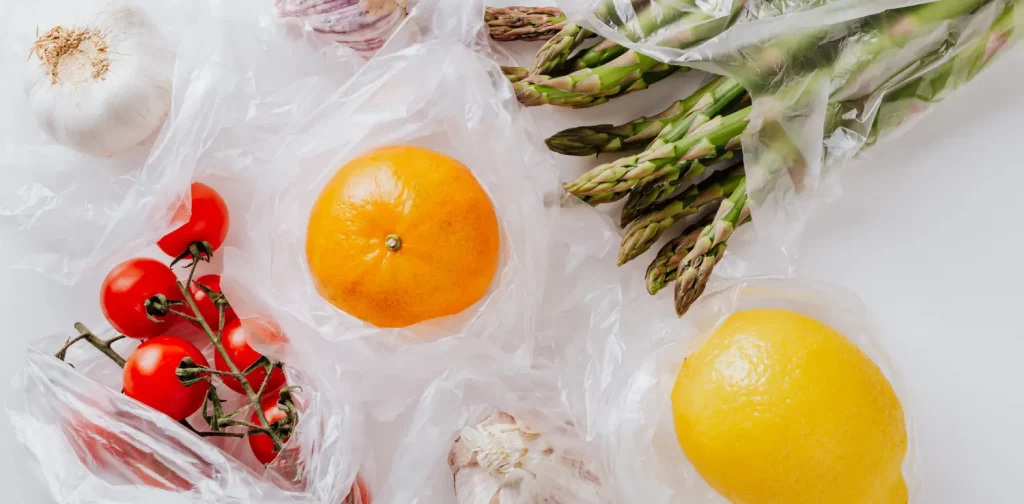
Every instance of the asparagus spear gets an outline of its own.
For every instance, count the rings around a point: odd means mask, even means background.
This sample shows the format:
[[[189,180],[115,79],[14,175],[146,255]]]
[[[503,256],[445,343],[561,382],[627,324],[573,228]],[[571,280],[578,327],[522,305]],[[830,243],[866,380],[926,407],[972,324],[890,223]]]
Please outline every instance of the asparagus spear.
[[[677,72],[687,71],[687,68],[663,64],[659,64],[640,74],[637,80],[625,80],[619,83],[618,87],[608,89],[598,95],[559,89],[526,80],[520,81],[513,85],[518,99],[524,106],[535,106],[548,104],[576,108],[584,108],[604,103],[613,98],[644,89],[657,82]]]
[[[663,112],[651,117],[641,117],[623,125],[603,125],[576,127],[561,131],[546,140],[547,145],[552,151],[568,155],[583,156],[607,152],[617,151],[628,148],[645,146],[660,135],[666,128],[685,117],[700,106],[707,106],[709,100],[715,98],[714,94],[709,98],[704,94],[712,93],[726,81],[726,77],[719,77],[687,98],[675,102]]]
[[[562,11],[556,7],[532,7],[516,6],[512,7],[486,7],[484,19],[492,39],[503,41],[522,40],[526,41],[547,39],[562,29],[566,21],[566,17]]]
[[[650,117],[641,117],[628,123],[616,126],[609,124],[575,127],[561,131],[546,139],[545,142],[551,151],[565,155],[584,156],[645,146],[659,134],[666,125],[681,118],[686,112],[682,101],[676,101],[665,111]]]
[[[877,89],[880,84],[871,82],[880,78],[887,80],[893,77],[891,68],[871,69],[875,64],[886,61],[880,55],[905,45],[911,40],[929,37],[940,24],[970,13],[989,0],[937,0],[933,2],[884,13],[875,18],[875,28],[844,41],[841,52],[834,62],[819,69],[790,84],[781,92],[796,94],[794,101],[810,97],[806,89],[819,89],[823,86],[832,86],[830,96],[833,121],[842,120],[846,99],[855,110],[860,106],[855,100],[860,100]],[[799,189],[803,182],[808,162],[798,144],[792,139],[779,121],[766,118],[757,134],[757,141],[764,146],[765,157],[755,160],[762,172],[760,179],[767,181],[752,190],[758,193],[770,190],[780,172],[788,171],[793,184]],[[804,105],[793,105],[787,97],[779,100],[787,106],[799,109]],[[906,70],[898,69],[897,74]]]
[[[619,12],[618,7],[620,0],[604,0],[598,7],[594,9],[594,13],[600,20],[613,27],[621,27],[625,21]],[[634,12],[640,11],[648,5],[651,0],[631,0],[631,7]],[[627,14],[626,18],[630,18]]]
[[[586,68],[564,76],[537,81],[537,85],[558,89],[569,92],[574,92],[597,96],[617,94],[619,89],[623,89],[624,84],[638,81],[644,73],[665,64],[636,51],[630,50],[609,63],[596,68]]]
[[[682,49],[696,45],[720,34],[733,25],[745,6],[747,0],[732,0],[732,8],[728,16],[723,16],[717,13],[706,13],[698,7],[693,11],[688,12],[676,19],[670,17],[658,20],[658,24],[645,28],[645,36],[674,23],[682,27],[677,31],[659,40],[658,45]]]
[[[690,226],[677,237],[666,243],[658,252],[655,258],[649,266],[646,273],[645,282],[649,294],[654,295],[670,283],[676,280],[679,265],[696,243],[704,228],[713,222],[715,214],[710,214]],[[748,218],[740,222],[740,226],[750,222],[750,216]]]
[[[739,96],[743,94],[743,88],[736,82],[720,76],[687,99],[696,99],[695,105],[683,118],[666,127],[644,152],[596,167],[565,186],[567,191],[593,204],[618,199],[621,195],[611,199],[597,198],[597,193],[591,191],[605,179],[611,180],[618,176],[620,177],[641,162],[645,156],[683,138],[707,122],[709,118],[718,114]],[[623,172],[622,167],[631,167]]]
[[[695,15],[705,15],[695,3],[691,1],[684,2],[688,5],[680,5],[676,0],[652,0],[648,6],[638,12],[634,22],[629,25],[629,29],[624,34],[633,41],[640,41],[645,39],[661,29],[670,25],[682,19]]]
[[[515,83],[525,79],[529,76],[529,70],[524,67],[501,66],[502,73],[511,81],[509,82]]]
[[[692,187],[694,182],[706,171],[707,167],[719,162],[731,159],[739,148],[740,143],[738,135],[729,140],[723,145],[715,145],[714,153],[709,151],[708,159],[705,163],[700,159],[682,161],[675,166],[661,178],[650,183],[636,186],[629,194],[620,216],[620,225],[624,226],[651,208],[669,199],[681,189]]]
[[[609,40],[602,40],[594,45],[581,51],[567,63],[567,67],[572,71],[576,71],[588,68],[596,68],[615,59],[623,54],[629,49]]]
[[[872,65],[886,63],[878,57],[887,52],[904,46],[909,42],[928,34],[938,23],[957,18],[970,13],[990,0],[938,0],[922,5],[903,9],[884,15],[882,25],[873,36],[858,37],[857,42],[846,46],[832,65],[822,70],[830,72],[833,77],[845,78],[845,85],[832,92],[832,100],[846,100],[863,96],[865,88],[869,93],[879,86],[871,82],[880,78],[869,71]],[[887,80],[893,74],[882,74],[881,81]]]
[[[555,75],[563,66],[573,51],[581,45],[587,39],[596,35],[574,23],[565,24],[563,28],[543,45],[536,55],[530,71],[531,75]]]
[[[927,108],[927,104],[942,101],[948,93],[971,80],[987,67],[1000,52],[1007,46],[1015,31],[1015,20],[1016,4],[1010,3],[990,27],[987,33],[977,39],[960,52],[937,67],[912,80],[901,84],[893,90],[887,91],[876,115],[865,147],[872,145],[882,136],[906,122],[909,116],[918,114]],[[834,124],[825,131],[832,131],[839,124]]]
[[[566,66],[574,71],[586,68],[594,68],[602,65],[614,59],[626,51],[625,47],[606,41],[602,41],[595,45],[582,51],[579,55],[575,56]],[[502,70],[512,83],[515,83],[532,77],[533,79],[545,80],[549,77],[542,75],[530,75],[531,69],[524,67],[503,66]]]
[[[659,207],[631,222],[625,231],[620,247],[619,262],[620,266],[642,254],[656,242],[663,232],[680,219],[694,215],[707,205],[719,202],[734,191],[738,185],[744,181],[743,167],[738,165],[717,174],[699,185],[672,199]]]
[[[724,254],[727,241],[739,224],[749,216],[749,205],[747,197],[745,179],[737,185],[728,199],[723,200],[712,223],[703,228],[693,247],[682,260],[678,268],[675,289],[675,303],[677,315],[682,317],[693,303],[703,292],[715,266]]]
[[[674,180],[685,174],[684,168],[689,168],[692,161],[714,155],[719,149],[733,141],[747,126],[751,110],[749,107],[728,116],[719,116],[696,129],[680,140],[659,144],[660,139],[638,156],[632,156],[597,168],[565,186],[567,191],[593,204],[620,199],[636,186],[657,181]]]

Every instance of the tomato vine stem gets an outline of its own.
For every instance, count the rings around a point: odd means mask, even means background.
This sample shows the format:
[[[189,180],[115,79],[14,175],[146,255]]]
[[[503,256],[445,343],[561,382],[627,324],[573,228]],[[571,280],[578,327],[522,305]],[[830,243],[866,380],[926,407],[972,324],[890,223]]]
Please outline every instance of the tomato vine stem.
[[[245,433],[220,431],[222,427],[240,426],[249,429],[248,434],[265,434],[272,440],[275,451],[282,450],[284,442],[280,430],[272,426],[263,410],[261,399],[269,384],[272,371],[282,365],[263,356],[242,371],[228,354],[222,341],[227,303],[226,299],[211,296],[218,311],[217,330],[213,329],[200,311],[189,289],[194,281],[195,273],[200,262],[208,262],[212,257],[212,248],[208,243],[200,242],[191,245],[187,251],[172,261],[171,266],[187,258],[193,259],[185,267],[189,269],[187,279],[184,283],[179,280],[176,284],[185,301],[167,301],[163,295],[147,301],[146,310],[151,303],[158,302],[162,311],[199,325],[229,369],[224,371],[206,366],[198,366],[192,363],[186,368],[179,369],[179,378],[187,385],[186,381],[206,380],[209,392],[202,409],[203,416],[213,431],[199,431],[183,419],[181,424],[201,437],[245,437]],[[98,337],[78,321],[74,326],[80,334],[68,340],[53,356],[64,362],[68,350],[77,342],[86,341],[123,369],[127,361],[113,349],[112,344],[127,337],[122,334],[106,340]],[[249,402],[231,413],[224,414],[213,380],[199,377],[213,375],[234,378],[240,384]],[[281,392],[281,408],[288,411],[289,425],[293,426],[297,418],[286,386]],[[266,372],[257,391],[247,379],[248,374],[261,368]],[[256,423],[235,419],[239,415],[244,413],[250,408],[254,409]],[[185,305],[193,315],[173,309],[174,305]],[[207,414],[208,403],[213,403],[213,416]],[[186,374],[190,376],[188,380],[181,377]],[[206,291],[210,290],[200,285]]]
[[[80,322],[76,322],[74,326],[80,335],[69,340],[54,356],[58,359],[64,362],[67,352],[71,346],[78,342],[83,340],[87,342],[109,358],[123,369],[127,361],[111,347],[113,343],[126,337],[122,334],[107,340],[104,340],[98,337]]]
[[[261,398],[252,387],[247,378],[240,370],[228,354],[221,340],[225,321],[225,307],[222,303],[217,303],[218,315],[218,327],[215,333],[201,313],[187,286],[178,280],[177,285],[187,305],[195,316],[190,319],[199,324],[213,345],[218,354],[222,357],[230,372],[226,374],[236,379],[243,389],[247,398],[254,409],[259,425],[253,425],[250,429],[265,434],[273,441],[275,451],[279,451],[284,445],[280,434],[273,429],[265,414],[261,405]],[[192,278],[200,260],[193,260],[188,266],[190,270],[188,278]],[[229,419],[232,424],[240,421]],[[211,382],[210,387],[215,386]]]

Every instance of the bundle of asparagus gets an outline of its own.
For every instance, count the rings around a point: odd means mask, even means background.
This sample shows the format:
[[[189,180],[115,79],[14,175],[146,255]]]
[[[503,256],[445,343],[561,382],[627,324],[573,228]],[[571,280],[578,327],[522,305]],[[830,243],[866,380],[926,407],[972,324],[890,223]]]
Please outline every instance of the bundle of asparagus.
[[[511,41],[520,40],[527,41],[548,39],[563,28],[566,22],[566,18],[563,12],[556,7],[528,7],[515,6],[511,7],[489,7],[485,9],[485,22],[493,39],[501,41]]]
[[[751,219],[743,162],[717,171],[710,167],[727,166],[726,160],[740,157],[740,136],[745,132],[752,110],[747,87],[765,91],[766,85],[751,78],[789,58],[788,71],[802,70],[802,85],[823,81],[830,91],[832,112],[825,131],[848,127],[856,131],[849,112],[863,110],[868,98],[878,96],[877,113],[864,132],[866,146],[872,144],[879,134],[894,128],[924,103],[939,99],[980,72],[1005,45],[1014,29],[1014,1],[1010,1],[985,35],[964,46],[942,44],[934,49],[934,66],[925,58],[900,67],[889,58],[913,41],[922,39],[954,21],[984,19],[982,9],[1004,6],[1001,0],[937,0],[930,3],[889,11],[857,24],[855,32],[844,33],[836,27],[818,28],[786,37],[751,54],[749,73],[738,72],[736,78],[718,77],[692,95],[674,103],[659,114],[618,125],[583,126],[562,131],[547,139],[547,146],[555,152],[579,156],[636,149],[641,152],[603,164],[564,186],[567,191],[594,205],[625,199],[621,221],[624,231],[619,256],[620,265],[639,257],[681,220],[686,227],[659,250],[646,272],[646,286],[652,295],[674,281],[676,311],[681,317],[702,293],[734,230]],[[542,48],[532,68],[517,70],[517,93],[530,104],[545,103],[578,106],[590,105],[620,95],[660,65],[639,53],[623,50],[614,60],[578,69],[575,65],[590,49],[571,55],[585,40],[596,36],[569,23]],[[792,170],[802,163],[802,154],[786,136],[785,129],[763,116],[756,136],[778,159],[776,170]],[[553,73],[572,71],[554,78],[537,71]],[[605,40],[591,47],[609,50]]]
[[[643,89],[685,68],[668,65],[604,39],[575,23],[567,23],[564,14],[555,7],[508,7],[504,8],[488,8],[485,13],[485,20],[492,38],[499,40],[547,40],[537,53],[531,67],[503,67],[504,72],[514,84],[518,98],[523,105],[532,106],[547,104],[577,108],[594,106],[613,98]]]
[[[676,101],[661,113],[619,125],[606,124],[573,128],[557,133],[545,141],[552,152],[580,156],[636,149],[640,152],[601,165],[564,186],[567,191],[594,205],[626,199],[620,220],[624,231],[619,256],[620,265],[639,257],[681,220],[686,228],[659,250],[647,271],[646,286],[652,295],[674,281],[676,313],[682,316],[703,291],[734,230],[751,220],[744,163],[729,167],[727,161],[740,158],[741,136],[746,130],[753,110],[748,88],[765,96],[826,86],[830,93],[830,113],[824,131],[851,131],[862,135],[865,147],[953,89],[975,77],[1005,45],[1014,31],[1015,0],[936,0],[929,3],[893,10],[844,26],[818,27],[792,34],[744,55],[747,65],[737,69],[732,78],[719,76],[687,98]],[[591,106],[645,87],[678,70],[603,39],[576,24],[567,23],[540,49],[531,68],[505,68],[523,104],[551,104],[576,107]],[[769,167],[762,157],[759,175],[770,179],[785,170],[798,183],[806,159],[777,120],[761,115],[756,140],[772,154]],[[659,0],[635,0],[634,7],[643,14],[624,22],[613,9],[597,8],[598,17],[640,39],[687,16],[697,21],[695,11],[672,10]],[[956,22],[985,20],[985,9],[1004,8],[985,34],[966,45],[939,43],[930,56],[910,62],[900,62],[899,51],[944,29],[954,34]],[[779,86],[771,70],[786,67],[790,90]],[[675,37],[680,41],[702,41],[700,32]]]
[[[620,9],[617,3],[625,3],[621,0],[605,0],[594,10],[599,19],[635,42],[656,39],[658,44],[666,47],[685,48],[695,45],[718,35],[733,25],[747,4],[747,0],[727,0],[723,2],[708,3],[691,0],[631,0],[631,8]],[[623,17],[620,13],[628,14]]]

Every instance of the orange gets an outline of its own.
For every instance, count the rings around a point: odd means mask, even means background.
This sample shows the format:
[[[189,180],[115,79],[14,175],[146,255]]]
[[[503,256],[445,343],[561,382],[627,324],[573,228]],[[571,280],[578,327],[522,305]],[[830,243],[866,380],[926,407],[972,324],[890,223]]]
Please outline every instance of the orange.
[[[319,294],[340,309],[378,327],[403,327],[422,321],[461,312],[481,299],[488,289],[497,270],[499,253],[498,221],[491,200],[466,166],[451,157],[423,148],[408,146],[391,146],[376,149],[353,160],[341,167],[318,196],[309,218],[306,246],[308,264]]]

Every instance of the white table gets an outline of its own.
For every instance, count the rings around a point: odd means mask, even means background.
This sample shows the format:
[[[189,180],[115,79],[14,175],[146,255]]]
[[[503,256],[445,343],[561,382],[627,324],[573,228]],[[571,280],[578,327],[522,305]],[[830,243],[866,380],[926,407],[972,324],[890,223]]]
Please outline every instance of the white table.
[[[916,419],[924,487],[921,502],[932,504],[978,502],[993,504],[1021,502],[1024,493],[1017,482],[1024,468],[1024,429],[1020,428],[1024,410],[1024,226],[1017,214],[1018,193],[1024,185],[1024,94],[1013,92],[1024,78],[1024,49],[1018,48],[938,109],[901,140],[876,148],[871,159],[847,168],[842,198],[822,212],[809,226],[799,262],[800,275],[846,286],[863,297],[882,332],[881,336],[910,393]],[[19,367],[25,347],[32,338],[69,329],[75,319],[99,325],[102,319],[96,301],[101,272],[68,289],[31,273],[0,270],[0,318],[8,329],[3,339],[7,347],[0,351],[0,383],[8,384],[13,370]],[[546,135],[570,125],[619,121],[655,111],[672,99],[683,79],[655,85],[651,90],[586,111],[531,110]],[[22,451],[6,428],[0,438],[0,487],[17,502],[36,504],[50,502],[37,481],[23,474]],[[522,56],[537,46],[520,45],[515,51]],[[5,243],[17,236],[0,235]]]

